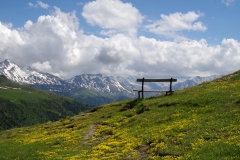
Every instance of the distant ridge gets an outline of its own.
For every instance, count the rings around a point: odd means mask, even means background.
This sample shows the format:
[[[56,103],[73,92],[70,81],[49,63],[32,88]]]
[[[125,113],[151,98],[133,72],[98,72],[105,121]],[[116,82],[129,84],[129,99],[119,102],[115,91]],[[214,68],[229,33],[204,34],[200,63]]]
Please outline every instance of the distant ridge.
[[[41,72],[31,67],[27,66],[22,67],[17,65],[9,60],[5,59],[0,59],[0,74],[5,75],[9,79],[13,81],[18,83],[25,84],[45,90],[53,92],[73,98],[78,101],[94,105],[100,105],[116,101],[132,98],[136,98],[137,96],[133,89],[141,88],[141,84],[137,83],[136,80],[137,77],[131,76],[124,78],[117,75],[107,76],[103,74],[85,74],[77,75],[69,79],[63,79],[52,74],[48,73]],[[188,79],[183,82],[175,83],[173,85],[173,90],[178,90],[199,84],[203,82],[210,81],[220,76],[215,76],[203,77],[197,76],[192,78]],[[164,90],[168,89],[169,84],[159,83],[149,83],[144,86],[148,89],[153,90]],[[147,96],[153,96],[156,94],[150,94]]]

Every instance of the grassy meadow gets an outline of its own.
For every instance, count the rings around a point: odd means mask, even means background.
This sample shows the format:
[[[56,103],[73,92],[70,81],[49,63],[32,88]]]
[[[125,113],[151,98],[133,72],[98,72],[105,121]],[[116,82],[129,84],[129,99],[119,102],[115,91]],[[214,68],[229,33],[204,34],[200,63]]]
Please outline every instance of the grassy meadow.
[[[72,117],[68,117],[55,122],[50,122],[29,127],[16,128],[0,132],[0,159],[5,160],[10,159],[23,160],[32,159],[36,160],[45,159],[54,159],[84,160],[88,159],[92,160],[105,159],[127,160],[162,159],[220,159],[226,160],[231,159],[240,159],[240,71],[222,77],[210,82],[206,82],[199,85],[175,92],[170,96],[160,96],[137,100],[130,100],[103,105],[86,112],[82,112]]]

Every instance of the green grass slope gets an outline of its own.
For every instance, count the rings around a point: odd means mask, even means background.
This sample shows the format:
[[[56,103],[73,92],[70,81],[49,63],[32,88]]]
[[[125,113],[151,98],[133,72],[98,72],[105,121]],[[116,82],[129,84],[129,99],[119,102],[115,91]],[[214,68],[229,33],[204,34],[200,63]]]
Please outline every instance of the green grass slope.
[[[48,92],[43,91],[30,87],[22,85],[12,82],[5,77],[0,75],[0,130],[7,129],[14,127],[25,126],[41,123],[49,121],[54,121],[67,116],[71,116],[80,112],[88,109],[88,105],[81,104],[71,99]]]
[[[119,160],[124,159],[205,159],[240,159],[240,71],[234,73],[206,83],[179,91],[170,96],[162,96],[138,100],[131,100],[105,105],[95,108],[88,112],[54,122],[28,127],[18,128],[0,132],[0,159],[71,159],[82,160],[115,159]]]

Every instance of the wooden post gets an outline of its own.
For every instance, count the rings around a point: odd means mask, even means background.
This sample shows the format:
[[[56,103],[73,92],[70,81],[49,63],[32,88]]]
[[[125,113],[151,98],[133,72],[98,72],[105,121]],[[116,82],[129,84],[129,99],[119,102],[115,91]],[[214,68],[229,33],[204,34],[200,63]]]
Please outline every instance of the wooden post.
[[[142,98],[144,98],[144,78],[143,76],[142,83]]]
[[[172,79],[174,78],[171,78],[170,85],[170,94],[172,94]]]

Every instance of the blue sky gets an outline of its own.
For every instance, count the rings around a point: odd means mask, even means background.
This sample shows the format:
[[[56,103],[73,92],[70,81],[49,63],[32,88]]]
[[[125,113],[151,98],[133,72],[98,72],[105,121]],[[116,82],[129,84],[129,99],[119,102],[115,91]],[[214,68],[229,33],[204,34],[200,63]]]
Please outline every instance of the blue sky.
[[[51,0],[39,1],[25,0],[17,1],[10,0],[6,1],[0,1],[0,34],[2,38],[0,40],[0,58],[6,58],[20,65],[28,65],[45,72],[48,72],[68,78],[75,75],[85,73],[101,73],[105,74],[134,75],[151,76],[149,75],[166,76],[191,76],[200,75],[205,76],[215,74],[226,74],[235,71],[239,69],[240,53],[239,33],[240,23],[240,2],[236,0],[170,0],[166,1],[162,0],[141,1],[137,0],[97,0],[93,1],[87,0],[76,1],[58,0]]]

